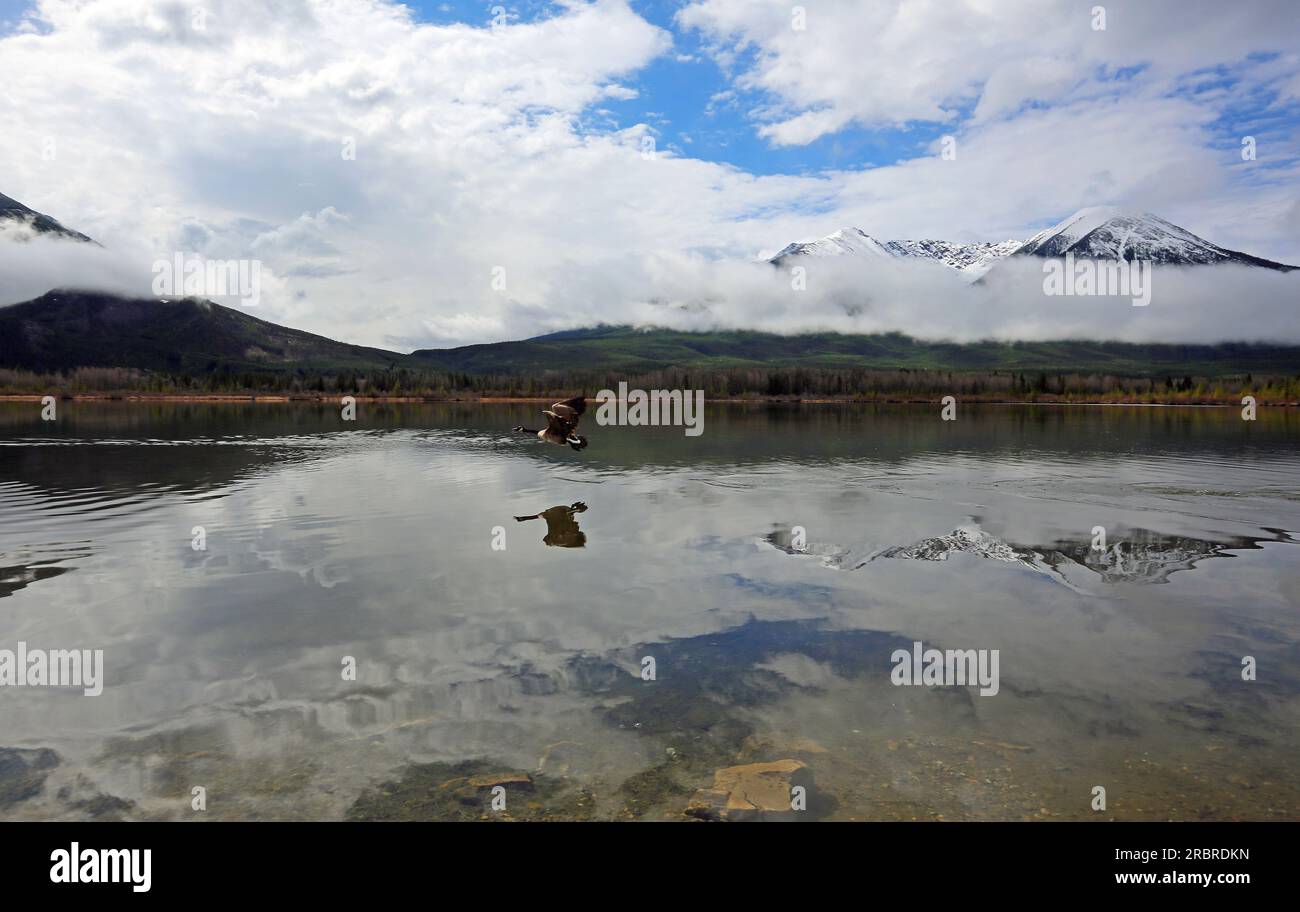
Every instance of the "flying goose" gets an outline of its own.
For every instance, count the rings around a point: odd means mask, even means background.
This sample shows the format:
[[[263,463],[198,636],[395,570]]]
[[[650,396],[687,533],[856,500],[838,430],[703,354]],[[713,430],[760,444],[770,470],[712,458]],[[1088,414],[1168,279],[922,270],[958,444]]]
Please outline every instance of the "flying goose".
[[[545,442],[559,445],[568,444],[576,451],[585,448],[588,444],[587,437],[575,434],[581,417],[586,407],[585,396],[579,396],[553,404],[550,409],[542,411],[547,417],[547,428],[537,431],[518,425],[513,431],[534,434]]]

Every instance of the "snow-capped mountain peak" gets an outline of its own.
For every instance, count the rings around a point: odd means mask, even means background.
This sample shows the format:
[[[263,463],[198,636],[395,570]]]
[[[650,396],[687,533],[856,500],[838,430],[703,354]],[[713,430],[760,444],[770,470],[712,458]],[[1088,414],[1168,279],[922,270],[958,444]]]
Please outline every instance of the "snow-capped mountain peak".
[[[978,278],[996,261],[1020,248],[1024,242],[1014,239],[996,243],[987,242],[961,243],[939,240],[902,240],[880,241],[858,228],[844,227],[818,240],[790,244],[768,261],[781,266],[788,258],[804,256],[829,257],[840,256],[878,257],[929,260],[950,267],[971,281]]]
[[[1053,237],[1059,237],[1070,242],[1077,241],[1093,231],[1116,219],[1124,219],[1126,224],[1134,224],[1148,219],[1158,221],[1155,216],[1143,211],[1113,206],[1099,206],[1080,209],[1055,225],[1040,232],[1024,244],[1027,248]]]
[[[890,241],[887,246],[897,256],[932,260],[958,271],[965,278],[972,281],[982,276],[999,260],[1020,248],[1024,242],[1014,239],[998,242],[984,242],[964,243],[927,239]]]
[[[793,243],[784,248],[771,259],[774,261],[791,255],[814,256],[868,255],[881,256],[893,256],[886,246],[858,228],[852,227],[842,227],[831,234],[817,240]]]
[[[1112,206],[1083,208],[1055,225],[1040,232],[1026,242],[1016,253],[1044,257],[1073,256],[1104,259],[1144,260],[1161,264],[1184,265],[1204,265],[1230,262],[1285,270],[1292,267],[1221,247],[1149,212]]]
[[[933,261],[953,269],[968,281],[976,281],[1007,256],[1063,257],[1070,253],[1077,258],[1143,260],[1166,265],[1202,265],[1236,263],[1285,271],[1296,268],[1221,247],[1147,211],[1111,206],[1083,208],[1025,241],[963,243],[939,240],[904,240],[880,241],[857,228],[842,228],[819,240],[790,244],[767,261],[775,265],[785,265],[790,258],[805,256],[839,256],[908,258]]]

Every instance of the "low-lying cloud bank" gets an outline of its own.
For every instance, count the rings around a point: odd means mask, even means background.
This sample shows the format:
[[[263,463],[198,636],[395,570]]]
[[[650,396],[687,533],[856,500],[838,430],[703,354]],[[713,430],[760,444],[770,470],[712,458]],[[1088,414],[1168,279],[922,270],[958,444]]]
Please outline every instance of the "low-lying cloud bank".
[[[135,258],[123,258],[122,253],[79,241],[47,235],[34,235],[22,223],[0,223],[0,307],[32,299],[54,288],[67,287],[90,288],[137,297],[149,295],[149,283],[139,284],[139,270],[132,267]]]
[[[156,264],[175,265],[175,252],[153,251],[143,244],[114,242],[113,246],[101,246],[49,234],[33,234],[19,223],[0,223],[0,307],[28,301],[55,289],[76,289],[98,291],[134,298],[157,298],[155,280],[161,273]],[[258,268],[258,284],[260,293],[282,301],[290,299],[282,279],[268,269]],[[238,307],[242,301],[238,294],[204,295],[224,305]],[[275,321],[276,317],[255,307],[246,309],[250,314]],[[193,255],[183,254],[187,261],[207,262]]]
[[[1300,272],[1284,273],[1248,267],[1150,267],[1148,304],[1135,307],[1134,296],[1058,295],[1045,292],[1044,260],[1025,257],[1000,263],[980,282],[972,285],[944,266],[903,260],[813,260],[777,268],[764,264],[670,258],[621,262],[562,274],[550,289],[546,307],[515,305],[509,321],[518,326],[540,322],[544,331],[603,322],[662,326],[688,330],[745,329],[789,334],[824,331],[847,333],[899,332],[922,339],[951,341],[1089,339],[1135,342],[1212,343],[1228,341],[1300,342]],[[793,265],[805,266],[802,284],[790,270]]]
[[[1230,265],[1206,267],[1151,266],[1148,304],[1135,307],[1133,296],[1047,294],[1043,259],[1024,257],[1001,262],[973,286],[945,266],[906,260],[807,259],[776,267],[763,263],[682,255],[611,259],[593,264],[558,263],[531,278],[527,292],[516,297],[509,286],[492,291],[491,278],[466,264],[463,276],[445,272],[431,290],[408,285],[392,289],[392,308],[409,311],[418,325],[422,299],[432,294],[478,300],[475,331],[488,338],[515,339],[601,323],[667,327],[693,331],[746,329],[789,334],[825,331],[848,333],[899,332],[922,339],[956,341],[1086,339],[1168,343],[1267,342],[1300,344],[1300,271],[1288,273]],[[152,264],[167,256],[144,249],[107,249],[60,239],[43,238],[8,244],[0,231],[0,306],[28,300],[56,287],[87,288],[143,298],[154,297]],[[352,341],[345,319],[326,330],[294,320],[297,298],[270,267],[262,268],[260,306],[242,309],[256,316]],[[410,350],[429,337],[462,335],[467,326],[448,327],[428,318],[404,345],[400,339],[391,347]],[[216,299],[235,307],[237,299]]]

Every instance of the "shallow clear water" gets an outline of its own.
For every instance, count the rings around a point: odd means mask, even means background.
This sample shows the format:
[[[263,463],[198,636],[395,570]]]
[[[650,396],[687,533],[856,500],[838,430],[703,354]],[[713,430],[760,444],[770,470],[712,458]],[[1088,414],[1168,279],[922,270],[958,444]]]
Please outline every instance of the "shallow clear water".
[[[672,428],[590,428],[583,453],[509,434],[513,424],[536,424],[538,405],[361,405],[357,422],[343,422],[332,405],[65,403],[51,424],[36,403],[0,403],[0,647],[103,649],[104,693],[88,698],[78,688],[0,687],[0,819],[490,818],[463,778],[529,774],[534,784],[511,798],[510,817],[673,819],[727,765],[791,758],[804,762],[814,781],[807,817],[836,819],[1300,819],[1300,413],[1266,409],[1253,424],[1231,409],[965,406],[956,422],[940,422],[938,407],[710,406],[700,438]],[[926,647],[999,650],[1000,691],[992,697],[966,687],[894,687],[890,653],[919,639]],[[1110,552],[1092,552],[1093,527],[1104,526]],[[1242,657],[1256,658],[1257,680],[1242,681]],[[191,809],[193,787],[206,789],[207,810]],[[1092,810],[1094,786],[1106,788],[1107,810]],[[641,680],[643,658],[655,659],[656,680]],[[356,681],[343,680],[344,657],[356,659]]]

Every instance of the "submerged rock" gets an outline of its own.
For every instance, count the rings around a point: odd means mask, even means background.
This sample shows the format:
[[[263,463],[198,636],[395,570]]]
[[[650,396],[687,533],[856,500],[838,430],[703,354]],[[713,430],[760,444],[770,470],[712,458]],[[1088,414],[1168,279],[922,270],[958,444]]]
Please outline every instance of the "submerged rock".
[[[72,783],[62,786],[55,795],[71,809],[79,812],[89,819],[120,820],[126,814],[136,808],[135,802],[100,791],[90,779],[83,775],[78,775]]]
[[[50,770],[59,765],[60,759],[55,751],[47,748],[34,749],[0,748],[0,808],[6,808],[35,796],[41,792]]]
[[[785,759],[771,762],[747,764],[716,770],[712,787],[698,790],[687,805],[686,814],[700,819],[729,821],[794,819],[801,812],[793,809],[792,791],[797,785],[811,791],[812,778],[807,766],[799,760]]]
[[[595,805],[592,795],[566,779],[508,769],[486,760],[470,760],[454,764],[440,763],[414,764],[406,767],[400,779],[383,783],[364,791],[347,811],[348,820],[427,820],[450,821],[492,820],[585,820],[593,816]],[[494,789],[504,788],[504,808],[493,808]]]
[[[654,810],[660,810],[671,816],[674,809],[680,806],[680,797],[691,793],[690,789],[682,785],[674,778],[672,767],[676,761],[670,760],[663,764],[642,771],[630,777],[619,786],[618,791],[624,802],[623,817],[631,819],[639,818]]]

